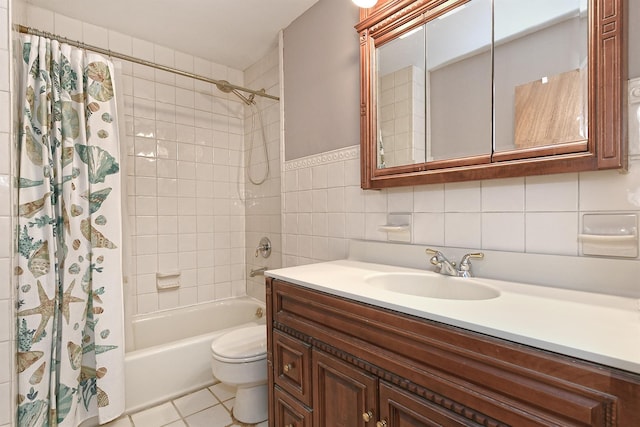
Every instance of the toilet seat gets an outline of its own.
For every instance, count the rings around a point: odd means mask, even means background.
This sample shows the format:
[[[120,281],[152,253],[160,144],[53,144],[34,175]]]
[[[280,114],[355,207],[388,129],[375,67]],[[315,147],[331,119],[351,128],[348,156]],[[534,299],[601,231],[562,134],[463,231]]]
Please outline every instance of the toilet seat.
[[[213,341],[211,345],[212,356],[219,361],[230,363],[245,363],[257,361],[266,358],[266,325],[256,325],[237,329],[224,334]]]

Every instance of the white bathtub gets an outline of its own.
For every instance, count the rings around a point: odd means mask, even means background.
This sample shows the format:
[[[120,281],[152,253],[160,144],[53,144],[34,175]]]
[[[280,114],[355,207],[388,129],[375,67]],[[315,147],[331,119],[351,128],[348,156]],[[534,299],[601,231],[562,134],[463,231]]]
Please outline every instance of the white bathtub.
[[[135,350],[127,352],[125,356],[125,370],[126,412],[130,413],[207,386],[214,382],[210,366],[210,345],[213,339],[225,332],[247,325],[265,323],[265,306],[261,301],[248,297],[240,297],[213,302],[198,304],[183,308],[167,310],[146,315],[136,316],[132,319]],[[259,308],[263,314],[260,318],[256,314]]]

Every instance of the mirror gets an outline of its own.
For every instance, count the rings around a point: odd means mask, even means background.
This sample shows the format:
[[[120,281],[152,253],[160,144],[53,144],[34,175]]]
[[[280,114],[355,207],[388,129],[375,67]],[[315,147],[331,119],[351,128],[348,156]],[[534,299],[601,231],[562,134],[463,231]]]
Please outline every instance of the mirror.
[[[578,142],[587,140],[588,62],[587,48],[588,34],[587,0],[548,0],[537,2],[518,0],[496,0],[494,8],[494,83],[495,151],[499,152]]]
[[[361,21],[356,27],[360,34],[361,50],[361,140],[362,188],[374,188],[588,170],[625,167],[623,112],[626,80],[624,62],[623,11],[616,0],[415,0],[386,0],[370,9],[361,9]]]

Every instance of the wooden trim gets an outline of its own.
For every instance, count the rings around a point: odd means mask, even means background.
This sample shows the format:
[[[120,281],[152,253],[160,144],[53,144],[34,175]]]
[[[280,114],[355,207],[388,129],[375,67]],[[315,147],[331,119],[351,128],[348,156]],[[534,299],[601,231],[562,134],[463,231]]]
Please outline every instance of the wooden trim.
[[[589,153],[580,153],[538,158],[531,158],[471,166],[459,167],[383,176],[369,177],[368,182],[369,188],[378,189],[402,186],[411,186],[428,184],[469,181],[498,178],[504,178],[563,173],[570,170],[575,172],[584,171],[590,171],[596,169],[596,158]]]
[[[272,299],[273,278],[266,277],[265,282],[266,319],[267,331],[267,362],[268,384],[275,384],[273,373],[273,334],[269,332],[273,323],[273,307],[271,303]],[[269,427],[274,427],[276,400],[274,393],[274,387],[268,387],[268,419]]]
[[[477,165],[483,165],[491,163],[491,157],[490,153],[485,155],[481,155],[445,160],[437,160],[424,163],[386,168],[384,169],[376,169],[374,176],[379,177],[379,176],[394,175],[399,173],[422,172],[420,171],[434,170],[457,167],[461,167]]]
[[[596,131],[599,144],[598,157],[598,168],[626,168],[627,164],[626,155],[626,140],[627,58],[626,39],[624,35],[626,30],[626,24],[623,13],[628,3],[624,0],[601,0],[602,6],[597,15],[597,46],[596,61],[597,71],[596,80],[598,104],[596,110],[598,125]]]
[[[361,61],[360,96],[361,100],[360,111],[360,133],[361,137],[360,164],[361,187],[364,189],[371,188],[369,178],[369,173],[377,168],[376,160],[376,153],[373,145],[368,142],[376,139],[375,134],[375,128],[370,128],[371,125],[375,123],[375,118],[370,116],[376,112],[375,99],[370,83],[370,73],[367,71],[372,68],[371,61],[371,53],[373,50],[370,45],[373,41],[368,34],[368,30],[364,29],[360,34],[360,53]]]
[[[498,151],[493,154],[493,161],[497,162],[511,160],[527,159],[535,157],[552,156],[576,153],[581,153],[588,152],[588,140],[584,140],[582,141],[577,141],[560,144],[537,147],[525,148],[515,150],[503,151]]]

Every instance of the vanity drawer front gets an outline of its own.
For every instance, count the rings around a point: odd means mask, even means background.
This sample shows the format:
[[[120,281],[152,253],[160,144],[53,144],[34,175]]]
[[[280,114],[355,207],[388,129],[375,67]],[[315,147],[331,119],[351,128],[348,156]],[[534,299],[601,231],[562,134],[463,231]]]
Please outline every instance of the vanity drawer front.
[[[497,426],[502,425],[498,423],[491,423],[481,424],[460,415],[447,409],[443,406],[435,404],[416,395],[410,393],[384,381],[380,381],[379,391],[380,399],[380,419],[385,420],[389,426],[396,427],[408,427],[437,425],[446,426],[452,426],[479,427],[487,424]],[[465,408],[466,414],[471,414],[475,411],[470,408]]]
[[[274,427],[313,427],[312,412],[277,386],[276,386],[274,390],[275,411],[274,412]]]
[[[273,349],[274,366],[273,364],[275,383],[306,405],[311,406],[312,401],[311,382],[311,347],[305,343],[274,330]]]

